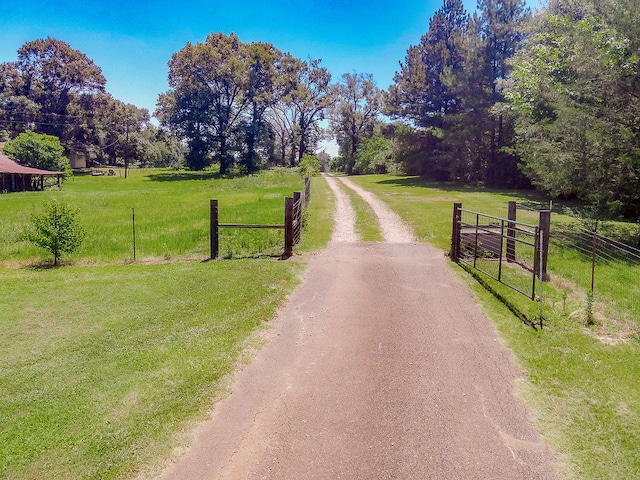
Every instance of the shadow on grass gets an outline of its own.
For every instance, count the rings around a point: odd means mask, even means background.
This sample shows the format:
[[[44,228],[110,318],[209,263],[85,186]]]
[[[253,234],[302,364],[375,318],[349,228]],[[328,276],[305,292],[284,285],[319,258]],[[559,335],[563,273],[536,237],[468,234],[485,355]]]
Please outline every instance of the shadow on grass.
[[[194,170],[177,170],[160,172],[148,175],[147,178],[152,181],[163,182],[185,181],[192,180],[209,180],[232,179],[248,176],[238,169],[234,169],[222,175],[220,174],[218,169],[216,167],[198,171]]]
[[[67,265],[72,265],[72,262],[62,262],[62,261],[55,265],[52,261],[41,261],[43,262],[38,262],[26,264],[22,268],[29,270],[37,271],[57,269],[62,268]]]
[[[230,256],[228,254],[220,255],[216,258],[208,258],[201,261],[203,263],[225,261],[252,260],[270,259],[279,260],[286,260],[291,257],[288,257],[281,253],[280,254],[270,253],[266,253],[262,254],[234,254]]]
[[[480,186],[473,186],[450,182],[438,182],[428,181],[419,177],[401,177],[399,178],[391,178],[375,182],[381,185],[427,189],[449,193],[488,193],[511,197],[519,197],[536,204],[547,199],[544,195],[534,190],[500,189],[496,189]]]
[[[513,302],[508,299],[489,284],[479,273],[468,266],[458,262],[457,263],[460,267],[474,278],[481,286],[495,297],[499,301],[504,305],[518,318],[526,325],[536,330],[543,329],[543,318],[536,317],[534,318],[530,318]]]
[[[210,171],[176,171],[174,172],[164,172],[148,175],[147,177],[150,181],[163,182],[172,182],[194,180],[217,180],[223,178],[233,178],[228,176],[221,176],[218,172]]]

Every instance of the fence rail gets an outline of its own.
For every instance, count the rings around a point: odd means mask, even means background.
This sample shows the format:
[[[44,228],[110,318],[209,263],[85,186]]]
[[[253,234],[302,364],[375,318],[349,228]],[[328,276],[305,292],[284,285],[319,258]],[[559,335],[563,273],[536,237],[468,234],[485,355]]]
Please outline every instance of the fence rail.
[[[306,176],[305,181],[304,193],[298,192],[294,192],[292,197],[285,197],[284,218],[284,224],[250,224],[228,223],[219,223],[218,218],[218,199],[210,199],[210,258],[215,259],[219,258],[219,231],[221,228],[240,229],[280,229],[284,230],[284,251],[281,258],[288,258],[293,255],[293,247],[300,242],[303,223],[303,215],[304,207],[308,206],[310,199],[310,188],[311,178]]]

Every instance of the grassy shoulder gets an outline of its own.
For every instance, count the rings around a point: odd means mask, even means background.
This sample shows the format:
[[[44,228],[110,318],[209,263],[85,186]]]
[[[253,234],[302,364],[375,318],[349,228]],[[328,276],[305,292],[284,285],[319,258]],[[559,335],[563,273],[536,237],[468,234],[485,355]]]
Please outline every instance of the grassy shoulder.
[[[474,292],[483,309],[495,322],[503,340],[513,351],[517,361],[526,373],[526,379],[519,384],[518,393],[533,410],[536,423],[557,456],[562,477],[566,479],[611,479],[640,477],[640,463],[637,456],[640,444],[640,327],[635,320],[626,319],[626,328],[636,333],[622,337],[614,334],[615,327],[608,324],[586,327],[584,320],[584,290],[573,280],[566,281],[556,272],[574,272],[577,266],[572,257],[566,259],[555,257],[550,263],[552,277],[556,277],[551,284],[545,284],[543,305],[544,329],[534,329],[518,319],[507,305],[529,319],[538,318],[538,304],[489,279],[483,278],[491,293],[455,264],[451,266]],[[408,222],[422,241],[428,241],[444,251],[449,251],[453,202],[462,202],[465,208],[504,217],[508,200],[522,202],[541,200],[529,192],[507,192],[429,183],[412,177],[365,176],[351,178],[363,187],[374,192]],[[614,276],[609,287],[620,293],[620,285]],[[624,288],[636,288],[634,282]]]
[[[181,248],[167,244],[167,257],[151,256],[133,263],[122,263],[120,248],[98,255],[79,252],[72,263],[60,268],[33,268],[28,264],[41,258],[14,238],[12,244],[2,246],[3,262],[28,266],[0,268],[0,351],[0,471],[3,478],[21,479],[42,478],[126,478],[151,476],[184,440],[193,425],[205,418],[213,402],[226,393],[225,378],[236,367],[240,354],[255,341],[253,336],[269,322],[297,284],[305,265],[303,256],[282,262],[272,257],[215,261],[176,261]],[[74,188],[67,184],[62,192],[43,192],[47,195],[64,196],[70,203],[97,202],[103,205],[85,218],[96,230],[107,229],[93,236],[98,245],[123,242],[125,237],[118,232],[127,222],[108,225],[112,210],[123,210],[130,201],[141,196],[157,217],[167,215],[157,222],[158,235],[171,226],[188,228],[193,219],[202,217],[203,229],[208,218],[207,208],[194,217],[192,210],[200,210],[210,197],[224,199],[221,221],[278,222],[285,198],[303,182],[295,172],[264,173],[256,177],[228,180],[215,178],[205,173],[190,175],[168,172],[136,172],[131,182],[113,178],[95,183],[93,178],[75,180]],[[323,247],[331,236],[331,198],[322,179],[315,179],[301,251],[313,252]],[[18,231],[26,213],[37,207],[41,199],[28,195],[14,194],[0,197],[3,206],[17,211],[2,217],[2,223]],[[187,255],[199,257],[189,245]],[[182,208],[170,204],[176,200]]]
[[[259,260],[188,262],[147,265],[84,266],[42,270],[26,269],[0,269],[3,315],[0,345],[3,354],[0,381],[0,414],[3,441],[0,446],[0,470],[5,478],[128,478],[159,456],[169,456],[179,430],[205,415],[213,400],[222,394],[220,380],[231,370],[249,335],[272,316],[296,284],[303,263]]]
[[[325,248],[330,241],[333,229],[333,217],[335,209],[335,200],[330,190],[326,181],[320,176],[312,177],[310,201],[309,206],[304,214],[304,228],[300,244],[294,248],[294,252],[303,253],[307,253],[317,251]]]

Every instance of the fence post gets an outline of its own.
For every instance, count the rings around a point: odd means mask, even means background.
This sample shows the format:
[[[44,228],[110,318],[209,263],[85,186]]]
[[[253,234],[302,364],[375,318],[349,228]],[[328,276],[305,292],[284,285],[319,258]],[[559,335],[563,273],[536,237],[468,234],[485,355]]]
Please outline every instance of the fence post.
[[[454,203],[453,213],[452,232],[452,238],[450,256],[451,260],[455,261],[460,258],[460,244],[461,230],[460,226],[461,216],[462,203]]]
[[[282,258],[288,258],[292,256],[293,252],[293,206],[294,200],[290,197],[285,197],[285,218],[284,241],[285,245],[284,248],[284,252]]]
[[[592,253],[591,284],[591,294],[594,294],[595,280],[596,261],[597,255],[597,233],[593,231],[592,244]]]
[[[516,262],[516,246],[515,239],[516,231],[515,224],[517,217],[517,203],[514,201],[509,201],[508,206],[508,221],[506,247],[506,256],[507,262]]]
[[[219,226],[218,215],[218,199],[211,199],[210,202],[210,258],[214,259],[218,258],[219,252],[219,231],[218,224]]]
[[[550,236],[551,216],[551,210],[542,210],[539,215],[539,231],[544,232],[541,236],[542,242],[539,241],[541,252],[537,252],[536,258],[541,258],[538,261],[542,264],[537,266],[537,271],[541,272],[542,276],[541,281],[548,280],[547,267]]]
[[[293,219],[292,223],[293,233],[293,244],[295,245],[299,244],[301,232],[300,230],[302,222],[302,215],[303,209],[301,197],[301,192],[293,192]]]
[[[310,202],[311,184],[311,175],[308,175],[305,180],[305,186],[304,193],[305,191],[304,199],[305,207],[309,207],[308,206]]]
[[[133,260],[136,261],[136,237],[135,216],[135,208],[132,208],[132,225],[133,245]]]

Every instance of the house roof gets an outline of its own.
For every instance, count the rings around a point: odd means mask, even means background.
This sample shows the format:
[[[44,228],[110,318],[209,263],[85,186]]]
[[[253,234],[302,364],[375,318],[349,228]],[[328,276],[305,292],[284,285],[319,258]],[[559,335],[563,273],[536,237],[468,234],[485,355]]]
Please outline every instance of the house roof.
[[[10,158],[1,151],[4,144],[0,143],[0,173],[11,174],[34,175],[63,175],[65,172],[44,170],[30,167],[23,166],[10,159]]]

